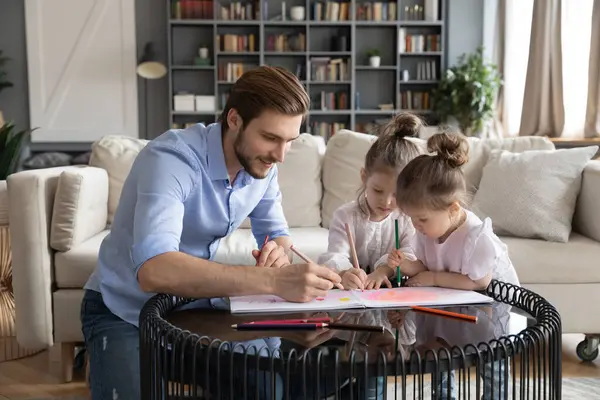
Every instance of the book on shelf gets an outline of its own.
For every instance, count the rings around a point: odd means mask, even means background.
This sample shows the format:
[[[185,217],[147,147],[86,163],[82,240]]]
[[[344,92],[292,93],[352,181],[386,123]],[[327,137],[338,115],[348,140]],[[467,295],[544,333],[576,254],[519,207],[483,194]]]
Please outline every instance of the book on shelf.
[[[214,19],[214,2],[211,0],[171,0],[171,18],[176,19]]]
[[[337,123],[339,122],[332,123],[316,121],[310,122],[310,132],[311,134],[320,136],[327,140],[333,136],[336,132],[342,129],[346,129],[347,124],[343,123]]]
[[[231,82],[232,83],[238,80],[244,72],[248,71],[257,67],[257,64],[247,64],[236,62],[220,62],[218,69],[218,80],[221,81]]]
[[[222,20],[260,20],[260,5],[259,1],[242,3],[243,2],[232,2],[227,5],[220,4],[220,9],[219,18]]]
[[[253,34],[244,35],[230,34],[218,34],[217,37],[217,47],[219,51],[234,52],[253,52],[257,51],[256,42],[256,36]]]
[[[315,21],[329,21],[333,22],[340,21],[345,21],[350,20],[350,16],[351,2],[321,1],[316,1],[312,4],[313,10],[313,15],[312,19]]]
[[[345,60],[341,58],[332,59],[329,57],[311,57],[309,61],[309,69],[312,82],[313,81],[323,82],[328,81],[345,81],[350,80],[350,67],[348,66],[349,60]]]
[[[436,52],[442,50],[441,41],[441,34],[407,34],[407,28],[400,28],[398,31],[398,53]]]
[[[428,61],[424,61],[417,64],[417,80],[427,80],[432,81],[437,80],[437,63],[432,60]]]
[[[292,34],[283,33],[279,34],[273,34],[267,35],[265,46],[265,51],[279,52],[283,52],[306,51],[306,35],[303,33],[294,33]]]
[[[355,17],[357,21],[393,21],[397,20],[397,2],[363,2],[356,4],[356,8]]]
[[[320,104],[320,109],[314,109],[317,110],[323,111],[332,110],[345,110],[349,109],[348,96],[347,92],[332,92],[322,91],[318,94],[318,98],[315,102],[316,104]]]
[[[423,91],[415,91],[407,90],[401,92],[399,96],[400,98],[400,108],[408,110],[427,110],[431,109],[430,93]]]

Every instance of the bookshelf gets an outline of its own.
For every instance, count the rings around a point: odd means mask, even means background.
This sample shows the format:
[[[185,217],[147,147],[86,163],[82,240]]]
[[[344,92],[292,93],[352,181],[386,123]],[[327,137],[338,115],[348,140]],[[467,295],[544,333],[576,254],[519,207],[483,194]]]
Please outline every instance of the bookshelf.
[[[304,0],[279,1],[265,0],[242,2],[222,0],[167,0],[168,30],[168,75],[171,100],[170,124],[174,127],[200,122],[211,123],[217,119],[226,101],[228,90],[241,73],[260,65],[280,65],[296,74],[305,86],[311,98],[311,109],[303,127],[303,131],[328,137],[337,130],[344,128],[370,133],[376,125],[384,122],[400,111],[412,111],[434,124],[429,94],[446,68],[447,0],[408,0],[386,1],[352,0],[348,1]],[[369,53],[377,49],[380,61],[376,67],[370,63]]]

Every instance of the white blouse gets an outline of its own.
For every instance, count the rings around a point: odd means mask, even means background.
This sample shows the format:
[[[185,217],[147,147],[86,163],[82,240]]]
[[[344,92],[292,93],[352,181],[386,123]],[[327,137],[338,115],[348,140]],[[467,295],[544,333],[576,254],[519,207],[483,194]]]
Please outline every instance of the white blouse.
[[[414,235],[413,247],[415,256],[431,271],[442,271],[458,273],[466,275],[473,280],[478,280],[484,278],[491,270],[494,279],[514,284],[520,285],[515,269],[509,257],[507,247],[493,232],[491,219],[487,218],[483,221],[469,210],[465,210],[467,216],[465,222],[453,232],[449,236],[443,243],[439,243],[437,239],[432,239],[420,233]]]
[[[409,259],[415,259],[411,244],[415,230],[409,217],[398,211],[394,211],[383,220],[379,222],[374,222],[360,212],[357,201],[353,201],[338,208],[334,213],[329,227],[328,250],[318,257],[318,263],[329,267],[339,272],[353,267],[345,224],[349,224],[355,244],[359,266],[365,271],[369,266],[371,272],[381,265],[387,264],[387,258],[390,251],[395,248],[395,227],[394,220],[398,219],[400,249],[404,252]]]

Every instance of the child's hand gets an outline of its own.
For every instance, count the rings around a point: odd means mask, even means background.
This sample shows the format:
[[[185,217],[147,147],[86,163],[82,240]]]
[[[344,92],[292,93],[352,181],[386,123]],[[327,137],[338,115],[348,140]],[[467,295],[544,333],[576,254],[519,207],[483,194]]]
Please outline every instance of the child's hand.
[[[364,289],[365,283],[367,276],[363,269],[357,268],[351,268],[344,271],[340,274],[342,279],[341,283],[345,290],[359,289]]]
[[[435,273],[430,271],[424,271],[419,273],[411,278],[406,282],[406,286],[411,287],[428,287],[435,286]]]
[[[388,256],[387,265],[393,270],[401,264],[406,258],[406,257],[403,253],[403,252],[398,249],[392,249],[389,254]]]
[[[390,281],[384,269],[380,267],[372,273],[367,276],[364,289],[368,290],[375,289],[379,289],[383,283],[389,288],[393,288]]]

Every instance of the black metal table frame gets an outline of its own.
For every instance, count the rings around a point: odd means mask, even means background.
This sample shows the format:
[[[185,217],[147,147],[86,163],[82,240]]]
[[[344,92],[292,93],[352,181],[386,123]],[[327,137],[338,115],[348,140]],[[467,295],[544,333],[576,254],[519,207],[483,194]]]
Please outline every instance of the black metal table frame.
[[[277,391],[277,376],[284,377],[283,398],[324,398],[323,393],[340,398],[342,383],[357,380],[364,383],[356,388],[350,384],[349,398],[362,398],[359,393],[368,391],[365,383],[372,377],[396,377],[397,397],[407,397],[406,387],[412,375],[413,386],[419,389],[408,397],[423,398],[425,375],[432,374],[432,386],[444,373],[457,372],[458,398],[471,398],[471,367],[476,367],[476,399],[482,397],[481,375],[484,364],[494,362],[504,363],[504,373],[500,380],[505,398],[534,399],[561,399],[562,357],[561,324],[559,312],[542,297],[528,289],[493,280],[484,293],[497,301],[517,307],[535,318],[537,323],[514,335],[503,336],[489,342],[420,352],[413,350],[406,359],[399,351],[391,363],[381,351],[374,362],[368,359],[370,354],[352,350],[347,360],[342,360],[338,349],[318,347],[300,352],[293,349],[286,355],[280,350],[271,351],[267,348],[248,347],[202,336],[179,328],[163,319],[170,311],[195,300],[159,294],[148,301],[140,313],[140,358],[142,399],[180,398],[203,398],[203,394],[210,393],[210,399],[233,398],[261,398],[268,388],[273,397]],[[254,371],[254,380],[248,377],[248,370]],[[294,397],[293,390],[301,392],[299,397]],[[519,369],[516,363],[516,355],[520,356]],[[387,398],[387,392],[384,388],[382,398]]]

